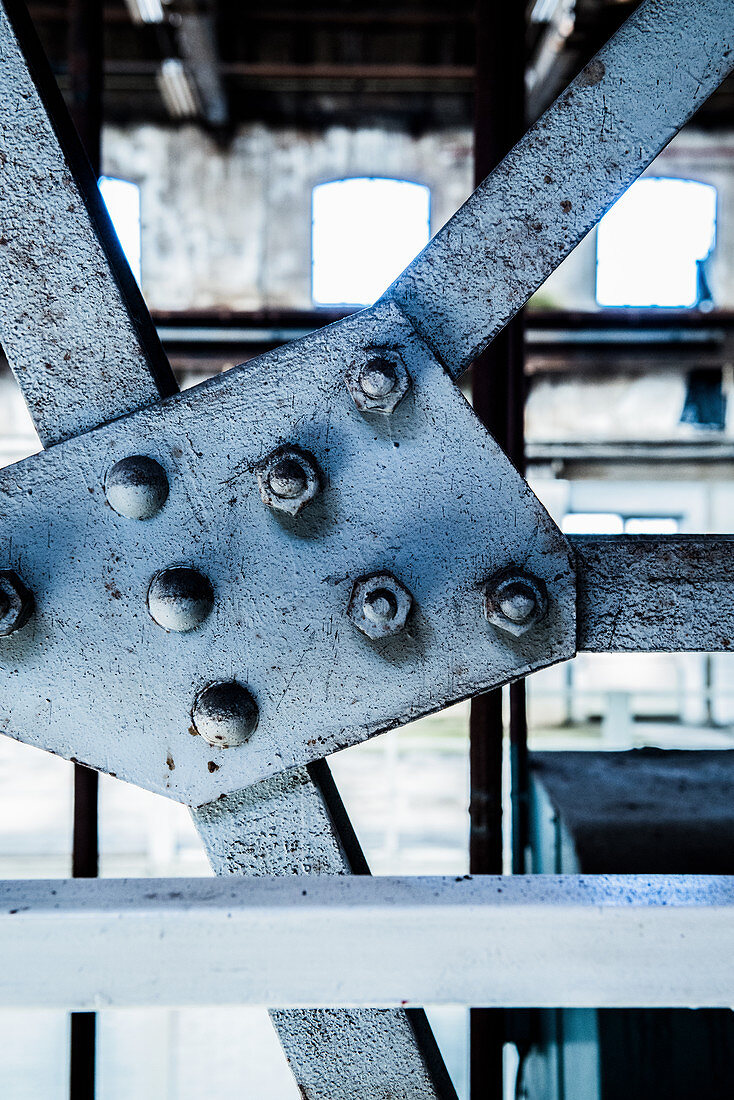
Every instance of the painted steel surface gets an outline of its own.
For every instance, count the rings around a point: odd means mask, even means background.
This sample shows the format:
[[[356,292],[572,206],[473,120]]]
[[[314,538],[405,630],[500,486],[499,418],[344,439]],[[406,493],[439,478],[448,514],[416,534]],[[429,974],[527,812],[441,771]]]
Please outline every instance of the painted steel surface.
[[[43,78],[43,66],[24,56],[7,14],[24,21],[18,0],[0,6],[0,288],[0,342],[18,381],[44,447],[174,393],[177,388],[141,296],[121,250],[78,139],[63,109],[56,111],[53,125],[44,100],[62,102],[57,89]]]
[[[370,878],[347,876],[155,880],[21,881],[0,883],[0,1006],[99,1008],[135,1005],[274,1003],[300,1014],[305,1006],[340,1005],[345,1019],[359,1019],[361,1005],[461,1004],[504,1007],[730,1007],[734,977],[734,878],[725,876],[521,875],[467,878]],[[339,1100],[342,1051],[332,1053],[339,1064],[334,1093],[319,1091],[316,1096]],[[424,1097],[419,1077],[413,1093],[404,1075],[397,1097]],[[371,1061],[383,1057],[368,1039]],[[312,1014],[336,1015],[335,1009],[314,1009]],[[377,1077],[377,1092],[364,1094],[385,1098]],[[85,951],[80,964],[78,944],[83,937]]]
[[[59,96],[54,109],[52,81],[37,58],[34,89],[19,60],[18,46],[3,10],[2,48],[25,95],[36,127],[34,157],[41,164],[46,184],[70,234],[61,241],[65,247],[80,235],[91,242],[96,259],[92,292],[78,280],[69,288],[64,278],[74,257],[56,246],[56,259],[61,260],[60,278],[54,270],[41,286],[50,315],[91,326],[80,331],[83,342],[95,338],[95,354],[102,343],[103,360],[109,345],[102,325],[102,340],[92,321],[95,293],[110,301],[112,310],[122,306],[122,323],[132,325],[133,337],[127,369],[122,371],[123,390],[111,386],[96,362],[72,357],[64,343],[65,331],[48,333],[41,392],[37,367],[15,370],[44,445],[151,401],[151,386],[163,398],[177,389],[141,298],[111,230],[94,181],[73,134],[64,133],[65,115]],[[420,1095],[425,1100],[455,1100],[455,1093],[432,1034],[421,1010],[361,1010],[354,1012],[307,1010],[278,1012],[273,1020],[301,1091],[332,1100],[337,1089],[376,1097],[386,1088],[392,1098]],[[314,823],[317,818],[329,826],[325,851],[330,870],[358,870],[361,856],[324,760],[312,766],[314,778],[305,770],[282,777],[284,800],[278,804],[280,844],[273,848],[262,841],[261,862],[273,873],[290,871],[284,860],[299,852],[298,869],[307,870],[313,865]],[[158,513],[169,493],[165,472],[147,459],[125,457],[105,480],[105,497],[118,514],[149,519]],[[248,836],[234,837],[233,822],[242,829],[248,825],[232,805],[226,814],[221,799],[217,804],[221,843],[208,853],[216,873],[225,873],[221,855],[229,845],[233,856]],[[19,349],[35,340],[35,313],[16,309],[14,319]],[[38,231],[34,246],[45,243],[46,218],[31,205],[26,212],[31,226],[21,223],[19,232]],[[79,362],[89,368],[80,392],[91,391],[92,401],[80,404],[77,388]],[[45,83],[46,105],[54,115],[55,133],[39,109],[38,91]],[[33,36],[26,25],[24,43],[30,65]],[[126,335],[110,346],[116,354],[125,354]],[[21,302],[27,293],[21,271],[20,287],[13,288]],[[84,201],[91,224],[80,218],[79,198]],[[16,29],[25,19],[19,4],[15,6]],[[89,316],[75,317],[73,306],[88,308]],[[296,812],[303,803],[312,809],[307,819]],[[246,870],[241,861],[228,869],[241,874]],[[11,178],[15,188],[24,181],[16,171]],[[64,153],[75,170],[71,175],[64,164]],[[28,122],[22,111],[13,122]],[[55,141],[66,136],[64,151]],[[23,196],[15,192],[15,198],[22,206]],[[72,312],[67,298],[72,291]],[[8,191],[9,176],[2,181]]]
[[[349,320],[173,399],[151,404],[173,390],[143,306],[114,246],[99,201],[78,185],[84,170],[52,128],[0,7],[0,83],[11,92],[0,105],[0,332],[45,444],[87,432],[0,474],[4,567],[14,567],[33,591],[37,611],[0,645],[0,722],[8,733],[194,804],[220,797],[194,814],[214,867],[220,874],[320,870],[344,884],[349,861],[321,790],[299,765],[457,699],[572,655],[575,647],[574,555],[519,477],[470,413],[444,368],[456,375],[638,173],[731,67],[731,5],[649,0],[391,290],[391,299]],[[593,888],[579,879],[554,909],[553,889],[537,883],[484,925],[489,973],[523,933],[521,964],[506,971],[521,1000],[495,984],[484,994],[478,988],[468,999],[485,1003],[540,1003],[522,990],[529,948],[551,947],[537,963],[582,977],[573,960],[598,962],[592,1003],[658,1003],[633,998],[659,995],[666,1003],[718,1003],[720,971],[705,967],[707,938],[727,936],[731,887],[720,881],[608,883]],[[409,986],[416,929],[432,938],[444,927],[448,943],[472,942],[483,901],[467,895],[468,883],[436,925],[399,889],[367,883],[364,900],[346,891],[344,905],[335,904],[327,886],[317,909],[322,934],[325,922],[344,917],[344,958],[330,956],[332,936],[299,941],[307,922],[293,905],[248,912],[233,948],[225,933],[235,926],[214,907],[190,924],[199,886],[187,884],[181,912],[165,913],[164,892],[150,893],[157,931],[172,949],[165,973],[202,998],[201,974],[244,975],[231,966],[247,950],[260,1001],[290,1003],[262,958],[285,960],[282,938],[268,947],[274,920],[295,952],[290,978],[324,941],[335,973],[349,970],[356,942],[393,946],[399,995],[384,1004],[405,1004],[406,994],[440,1001],[449,987],[436,971],[421,969],[423,985]],[[277,1011],[273,1016],[302,1089],[333,1098],[342,1095],[449,1097],[445,1076],[427,1068],[425,1035],[402,1012]],[[259,724],[243,745],[217,750],[187,727],[194,698],[211,680],[242,680],[258,701]],[[176,566],[198,569],[212,583],[215,607],[199,626],[168,634],[148,614],[146,596],[152,575]],[[392,574],[413,597],[405,630],[389,638],[369,639],[348,620],[347,610],[355,579],[379,572]],[[485,581],[510,568],[532,574],[548,592],[549,612],[525,634],[516,637],[482,617]],[[296,516],[270,509],[257,486],[257,470],[276,448],[305,447],[317,460],[321,488]],[[105,495],[105,477],[115,462],[141,454],[158,460],[169,481],[169,498],[152,518],[138,521],[113,512]],[[405,364],[411,390],[389,416],[361,411],[353,393],[361,359],[389,348]],[[67,919],[61,900],[0,916],[36,961],[42,956],[46,920]],[[114,931],[147,936],[154,925],[134,888],[132,924],[121,917],[124,905],[115,897],[116,917],[84,925],[100,932],[100,953],[115,946]],[[99,1001],[71,1001],[76,1007],[95,1007],[118,993],[100,992],[98,953],[80,973],[73,933],[74,970],[94,981]],[[226,951],[221,965],[193,964],[187,929],[197,926],[193,943]],[[671,952],[684,932],[683,978],[671,994]],[[619,968],[620,944],[648,993],[630,992],[629,967]],[[346,1003],[325,980],[315,1002]],[[584,570],[606,599],[604,567]],[[454,974],[480,973],[474,959],[457,959]],[[547,937],[549,914],[561,915],[559,938]],[[409,913],[410,934],[395,924],[394,913]],[[310,977],[327,977],[328,959]],[[651,631],[663,647],[671,633]]]
[[[456,1095],[422,1009],[360,1007],[340,1011],[328,1008],[271,1010],[271,1016],[288,1061],[306,1094],[316,1100],[351,1100],[354,1096],[385,1097],[395,1100],[456,1100]],[[327,806],[322,783],[315,783],[304,767],[279,775],[194,810],[192,817],[216,874],[265,877],[270,875],[307,876],[301,888],[307,894],[311,876],[348,875],[357,869],[354,853],[347,852],[334,820],[344,807]]]
[[[734,535],[674,536],[572,537],[578,567],[578,649],[593,652],[731,652],[734,648]]]
[[[7,556],[36,596],[36,611],[25,628],[5,640],[0,651],[0,726],[8,734],[195,806],[228,793],[575,653],[575,583],[572,557],[565,540],[513,467],[477,421],[465,399],[392,304],[356,316],[149,408],[58,445],[0,473],[0,513],[9,538]],[[400,350],[412,377],[412,389],[389,419],[357,410],[344,382],[345,367],[377,340]],[[259,706],[259,722],[246,744],[216,749],[192,732],[191,708],[199,692],[212,682],[233,680],[246,685]],[[255,471],[263,458],[285,442],[312,452],[323,472],[323,491],[297,516],[278,515],[262,501]],[[150,616],[145,598],[154,573],[177,564],[195,568],[214,588],[214,608],[197,630],[167,633]],[[514,565],[537,576],[548,590],[548,612],[528,633],[516,638],[484,619],[484,584],[497,573]],[[367,638],[347,617],[356,578],[388,570],[412,593],[414,605],[402,634],[378,640]],[[144,522],[120,516],[106,502],[103,486],[108,469],[121,458],[143,452],[165,469],[170,493],[159,513]]]

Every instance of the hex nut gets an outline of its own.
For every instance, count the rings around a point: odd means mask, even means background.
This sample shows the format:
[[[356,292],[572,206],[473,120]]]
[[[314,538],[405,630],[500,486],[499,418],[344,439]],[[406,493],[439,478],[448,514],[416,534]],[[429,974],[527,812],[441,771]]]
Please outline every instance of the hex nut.
[[[544,617],[548,609],[548,601],[547,590],[544,582],[524,571],[515,569],[508,569],[494,576],[486,585],[484,592],[484,614],[488,621],[505,632],[517,637],[522,636]]]
[[[150,584],[147,597],[148,609],[153,620],[165,630],[182,633],[193,630],[205,620],[213,608],[214,595],[211,583],[206,576],[192,568],[178,566],[164,569],[155,574]]]
[[[270,508],[294,516],[319,493],[322,483],[321,474],[315,457],[309,452],[295,445],[287,445],[278,448],[266,457],[255,469],[262,501]]]
[[[108,472],[105,479],[105,493],[107,501],[114,511],[123,517],[140,521],[150,519],[158,513],[165,503],[169,494],[169,484],[165,471],[157,461],[145,455],[133,455],[120,460],[114,464]]]
[[[34,609],[35,604],[34,597],[15,570],[0,570],[0,636],[8,636],[21,628],[28,620]]]
[[[411,380],[401,355],[391,348],[370,349],[350,364],[345,374],[346,386],[357,408],[362,412],[375,412],[387,415],[392,414],[411,388]]]
[[[211,747],[224,748],[240,746],[248,740],[257,726],[259,713],[257,703],[248,688],[235,681],[210,683],[196,698],[191,713],[194,729]]]
[[[370,639],[376,640],[398,634],[404,627],[413,603],[413,597],[406,587],[390,573],[375,573],[358,579],[354,584],[348,608],[348,615],[355,626]]]

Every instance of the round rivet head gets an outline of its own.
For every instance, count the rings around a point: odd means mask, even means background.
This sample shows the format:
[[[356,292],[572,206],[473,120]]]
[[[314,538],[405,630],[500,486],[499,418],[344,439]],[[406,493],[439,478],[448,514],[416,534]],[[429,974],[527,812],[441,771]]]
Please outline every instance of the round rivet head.
[[[199,694],[192,709],[192,718],[195,729],[207,743],[214,747],[224,748],[242,745],[248,740],[256,728],[258,720],[258,708],[254,698],[248,689],[235,681],[212,684]]]
[[[160,571],[152,579],[148,592],[148,606],[150,614],[154,621],[166,631],[187,632],[199,626],[207,617],[212,609],[214,601],[214,593],[209,579],[195,569],[184,567],[172,567]]]
[[[158,462],[148,456],[136,455],[127,457],[114,464],[108,472],[105,481],[105,494],[108,502],[115,512],[127,518],[138,520],[147,520],[156,515],[166,502],[169,492],[169,484],[165,471]]]
[[[21,628],[29,619],[34,609],[35,603],[33,595],[15,570],[0,570],[0,636],[8,636]]]
[[[484,594],[484,614],[488,621],[505,632],[518,637],[524,634],[545,616],[548,608],[548,599],[546,587],[542,581],[528,573],[511,569],[498,574],[486,584]]]

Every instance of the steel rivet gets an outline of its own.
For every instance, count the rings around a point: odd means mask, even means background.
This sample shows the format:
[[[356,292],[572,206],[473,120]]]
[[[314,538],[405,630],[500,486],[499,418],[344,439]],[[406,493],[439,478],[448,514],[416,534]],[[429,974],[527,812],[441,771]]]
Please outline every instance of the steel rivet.
[[[213,606],[214,600],[213,590],[208,578],[196,570],[186,567],[171,567],[158,572],[153,578],[149,587],[147,601],[151,616],[156,623],[167,631],[188,632],[201,624],[208,616]]]
[[[28,620],[34,609],[35,603],[33,595],[15,570],[0,570],[0,636],[8,636],[21,628]]]
[[[208,744],[214,747],[224,748],[238,746],[244,744],[255,730],[258,720],[258,708],[254,698],[248,689],[235,681],[215,683],[204,689],[196,698],[192,711],[193,724],[196,730]]]
[[[105,482],[105,494],[108,502],[115,512],[127,518],[138,520],[147,520],[156,515],[164,505],[169,495],[169,484],[165,471],[158,462],[148,456],[136,455],[127,457],[115,463],[108,472]]]
[[[504,631],[518,637],[530,630],[547,613],[548,601],[546,587],[541,580],[525,572],[512,570],[505,570],[487,583],[484,595],[484,613],[487,620]]]

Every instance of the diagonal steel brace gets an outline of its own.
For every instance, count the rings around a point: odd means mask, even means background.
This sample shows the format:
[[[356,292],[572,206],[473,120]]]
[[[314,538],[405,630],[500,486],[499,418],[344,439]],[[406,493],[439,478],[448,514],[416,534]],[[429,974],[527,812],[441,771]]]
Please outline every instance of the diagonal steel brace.
[[[574,555],[513,470],[460,404],[449,382],[496,333],[630,182],[635,178],[732,67],[730,5],[711,0],[681,6],[669,0],[648,0],[371,311],[171,402],[151,404],[174,391],[169,371],[82,158],[15,4],[0,9],[0,122],[0,284],[0,334],[44,444],[59,445],[8,472],[0,481],[10,566],[32,571],[39,612],[3,649],[18,677],[26,663],[36,677],[33,649],[53,668],[58,599],[84,571],[84,554],[73,555],[68,524],[54,546],[51,534],[54,511],[76,508],[77,533],[98,529],[93,506],[76,503],[80,485],[97,491],[102,461],[135,442],[169,439],[167,455],[207,465],[195,428],[204,409],[215,423],[214,451],[223,455],[232,426],[247,404],[246,386],[260,394],[267,430],[302,435],[315,398],[329,409],[329,419],[304,432],[333,479],[328,432],[334,429],[336,455],[359,457],[365,423],[378,443],[378,468],[387,469],[388,434],[368,418],[355,420],[348,389],[361,354],[405,363],[415,391],[392,423],[407,456],[399,471],[404,492],[426,483],[432,503],[424,538],[429,546],[446,523],[453,534],[439,550],[445,574],[418,554],[411,577],[426,624],[415,623],[402,648],[347,641],[364,671],[359,685],[346,680],[315,702],[356,697],[357,722],[309,740],[303,732],[288,746],[284,726],[242,765],[216,763],[198,778],[208,750],[175,741],[184,778],[176,791],[170,775],[164,784],[147,760],[133,770],[144,744],[137,736],[121,749],[101,743],[87,762],[108,770],[119,754],[131,779],[198,804],[204,791],[220,796],[194,813],[213,866],[220,873],[357,870],[361,861],[320,755],[429,710],[575,653]],[[275,1014],[275,1021],[305,1096],[449,1097],[453,1090],[421,1018],[371,1011]],[[531,637],[494,629],[499,615],[486,586],[504,570],[527,573],[547,611]],[[7,732],[70,756],[75,746],[36,710],[34,723],[17,700],[4,718]],[[298,540],[323,535],[323,527],[270,526],[274,547],[297,546],[292,560],[307,579],[320,571]],[[74,607],[68,629],[76,636],[85,693],[106,670],[88,657],[98,636],[84,632]],[[378,475],[348,498],[346,533],[375,493],[387,517],[390,485]],[[374,530],[383,564],[389,549],[410,575],[404,508],[394,531]],[[581,586],[590,579],[609,598],[604,549],[581,550]],[[588,627],[594,607],[581,618],[579,639],[584,648],[615,647]],[[652,641],[629,624],[628,648],[670,646],[670,631]],[[456,478],[451,505],[430,465],[430,427],[441,475]],[[197,480],[195,469],[186,483],[205,507],[223,498]],[[466,645],[469,671],[450,660],[452,637]],[[100,538],[103,554],[125,528],[112,519]],[[375,671],[393,665],[407,686],[388,675],[379,698]],[[730,645],[721,621],[704,642]],[[302,388],[307,391],[299,420],[287,408]],[[239,464],[238,477],[260,468],[255,454]],[[437,684],[417,685],[415,669],[430,670]],[[345,1049],[356,1054],[348,1067],[332,1064]],[[640,576],[646,575],[639,549],[630,548]],[[114,621],[100,605],[100,621],[109,633]],[[44,524],[50,545],[46,559],[39,548]],[[342,595],[326,615],[332,629]],[[481,603],[490,626],[476,627]],[[244,660],[230,631],[232,657]],[[449,677],[441,676],[441,656],[451,664]],[[196,529],[207,530],[208,516],[199,514]],[[177,658],[186,683],[188,657]],[[245,792],[237,787],[270,775]],[[52,578],[53,558],[65,559]],[[161,541],[173,553],[172,532]],[[411,519],[420,537],[420,512]]]

